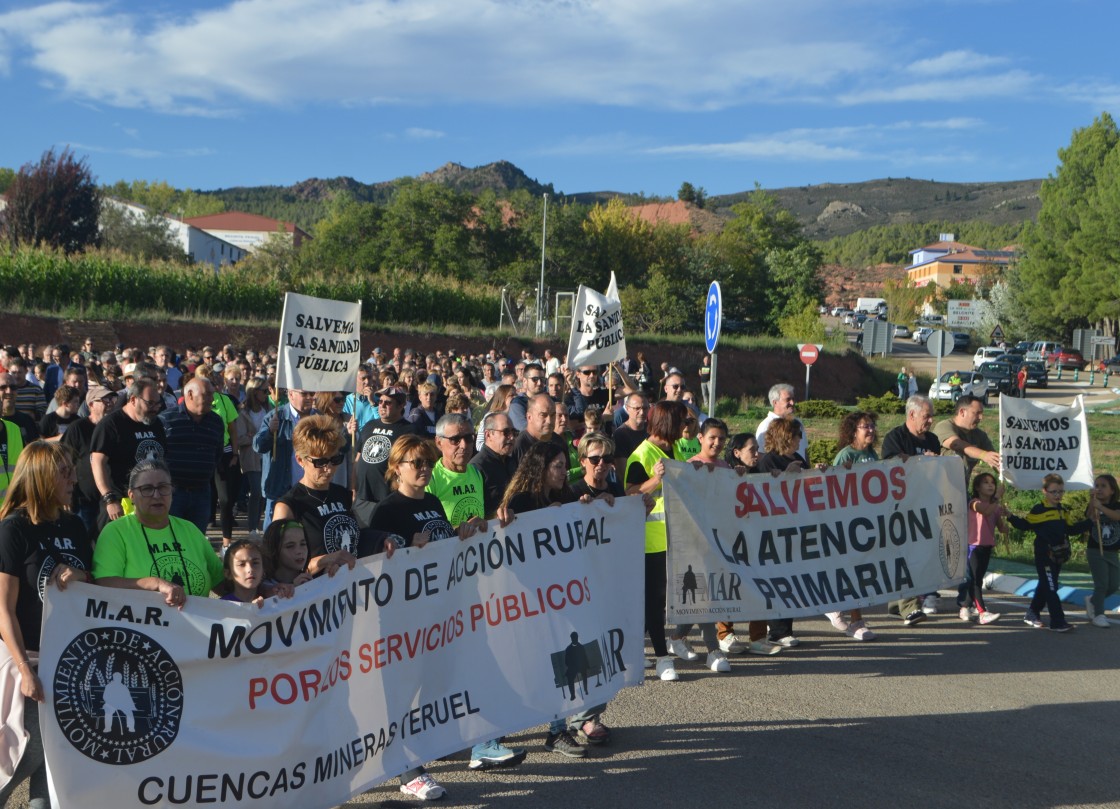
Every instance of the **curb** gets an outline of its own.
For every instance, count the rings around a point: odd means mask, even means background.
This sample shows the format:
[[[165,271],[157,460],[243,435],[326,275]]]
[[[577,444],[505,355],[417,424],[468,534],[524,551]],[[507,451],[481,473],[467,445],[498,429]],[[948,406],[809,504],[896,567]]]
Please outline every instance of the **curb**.
[[[1030,597],[1034,595],[1037,584],[1037,580],[1001,573],[987,573],[984,578],[984,589],[1002,593]],[[1058,590],[1059,597],[1063,603],[1073,604],[1079,608],[1083,608],[1085,598],[1092,595],[1092,591],[1084,588],[1061,586]],[[1112,612],[1120,609],[1120,594],[1114,594],[1105,600],[1105,611]]]

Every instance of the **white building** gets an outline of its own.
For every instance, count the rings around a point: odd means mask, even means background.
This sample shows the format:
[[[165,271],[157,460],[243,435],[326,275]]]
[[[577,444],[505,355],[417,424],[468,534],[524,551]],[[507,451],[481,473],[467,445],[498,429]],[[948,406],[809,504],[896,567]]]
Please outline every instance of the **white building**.
[[[164,223],[175,241],[194,263],[211,265],[217,273],[223,266],[235,264],[249,255],[249,251],[188,223],[174,218],[158,216]],[[152,214],[143,206],[107,197],[104,202],[123,210],[135,219],[140,220]]]

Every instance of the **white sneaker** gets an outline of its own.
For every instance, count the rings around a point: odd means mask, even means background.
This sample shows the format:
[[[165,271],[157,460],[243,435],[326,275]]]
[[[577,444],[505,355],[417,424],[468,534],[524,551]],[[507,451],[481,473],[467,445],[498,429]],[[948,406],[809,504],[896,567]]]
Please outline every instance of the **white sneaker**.
[[[970,608],[966,607],[961,607],[959,611],[959,617],[961,621],[970,622],[972,621],[972,614]]]
[[[978,623],[982,625],[993,623],[999,619],[1001,615],[1000,613],[986,611],[979,614]]]
[[[654,668],[656,664],[655,660],[650,658],[646,658],[644,664],[644,668],[648,670]]]
[[[1091,622],[1094,626],[1102,628],[1110,628],[1111,624],[1107,617],[1104,615],[1096,615]]]
[[[729,663],[726,657],[722,651],[714,651],[708,653],[706,660],[706,666],[714,672],[721,673],[730,672],[731,668]]]
[[[845,619],[842,612],[829,612],[824,614],[836,629],[841,632],[846,632],[850,625],[850,622]]]
[[[672,657],[668,656],[658,658],[656,664],[656,675],[663,681],[677,681],[679,678],[674,665]]]
[[[1084,597],[1084,607],[1087,619],[1092,620],[1096,617],[1095,609],[1092,603],[1092,595]]]
[[[425,801],[434,801],[442,798],[446,795],[446,791],[429,773],[423,773],[406,784],[400,786],[400,792],[413,796]]]
[[[923,601],[922,610],[925,614],[930,615],[937,614],[940,604],[940,597],[936,594],[930,594],[925,596]]]
[[[746,646],[732,633],[719,640],[720,649],[727,654],[741,654],[746,650]]]
[[[798,638],[792,635],[788,635],[777,640],[769,640],[768,642],[773,645],[785,648],[790,648],[798,646],[800,642]]]
[[[867,626],[863,620],[859,620],[850,624],[846,632],[848,636],[859,641],[870,641],[876,638],[875,633]]]
[[[679,658],[685,661],[691,662],[699,659],[699,654],[692,650],[687,640],[683,638],[679,639],[674,639],[670,638],[667,644],[669,652]]]

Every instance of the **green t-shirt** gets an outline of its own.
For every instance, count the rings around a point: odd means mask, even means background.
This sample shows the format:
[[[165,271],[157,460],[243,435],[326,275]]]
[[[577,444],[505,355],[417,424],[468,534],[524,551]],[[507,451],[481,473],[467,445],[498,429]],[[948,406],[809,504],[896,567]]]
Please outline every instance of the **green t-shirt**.
[[[222,420],[224,432],[224,442],[223,446],[229,446],[230,442],[229,425],[238,419],[238,409],[232,398],[225,394],[215,391],[213,405],[213,410]]]
[[[688,438],[687,439],[682,437],[675,442],[674,447],[676,457],[681,458],[690,458],[700,453],[700,442],[698,437]]]
[[[875,450],[871,449],[863,450],[857,450],[850,445],[840,450],[832,462],[832,466],[839,466],[849,462],[856,463],[872,462],[880,459]]]
[[[465,472],[455,473],[445,467],[441,459],[436,464],[426,491],[434,495],[441,501],[447,518],[454,528],[473,517],[485,517],[483,494],[483,478],[477,467],[468,465]]]
[[[222,562],[206,538],[193,523],[171,516],[169,525],[161,529],[145,528],[134,514],[109,522],[98,538],[93,555],[93,574],[94,578],[119,577],[134,579],[154,576],[182,585],[189,595],[206,596],[223,578]]]

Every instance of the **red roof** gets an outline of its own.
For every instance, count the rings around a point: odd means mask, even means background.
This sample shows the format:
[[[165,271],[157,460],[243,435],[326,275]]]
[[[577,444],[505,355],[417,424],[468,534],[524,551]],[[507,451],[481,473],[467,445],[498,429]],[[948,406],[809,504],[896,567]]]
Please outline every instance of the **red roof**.
[[[189,224],[204,230],[210,229],[266,232],[273,233],[280,229],[293,234],[298,233],[307,236],[307,234],[291,222],[287,222],[249,213],[236,211],[220,213],[189,218],[183,221]]]

